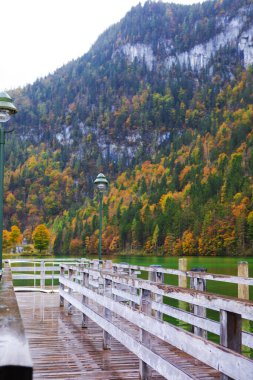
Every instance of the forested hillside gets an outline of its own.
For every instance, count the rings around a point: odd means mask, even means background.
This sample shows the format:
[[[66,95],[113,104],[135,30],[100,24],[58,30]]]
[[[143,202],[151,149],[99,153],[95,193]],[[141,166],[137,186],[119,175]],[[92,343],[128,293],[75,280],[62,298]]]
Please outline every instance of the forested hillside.
[[[16,134],[7,141],[6,189],[4,210],[6,229],[18,224],[29,241],[35,226],[46,222],[52,233],[52,250],[56,254],[96,253],[98,241],[98,206],[93,183],[99,171],[103,171],[110,182],[110,190],[104,205],[103,251],[111,253],[127,248],[145,249],[146,253],[178,255],[232,255],[251,254],[253,243],[253,202],[252,198],[253,152],[253,94],[253,71],[251,63],[253,31],[253,8],[251,0],[219,0],[191,6],[183,6],[149,1],[132,9],[121,22],[108,29],[93,46],[88,54],[58,70],[54,74],[13,92],[19,111],[16,121]]]

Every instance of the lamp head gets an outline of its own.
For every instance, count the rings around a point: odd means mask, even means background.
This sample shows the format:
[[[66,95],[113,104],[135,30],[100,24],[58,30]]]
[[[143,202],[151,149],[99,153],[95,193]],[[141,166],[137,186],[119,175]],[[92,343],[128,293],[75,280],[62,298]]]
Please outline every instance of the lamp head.
[[[105,192],[107,190],[108,186],[108,182],[106,178],[103,173],[99,173],[95,181],[94,182],[94,183],[97,187],[100,192]]]
[[[0,122],[7,122],[11,117],[13,115],[17,113],[17,110],[12,101],[12,98],[5,92],[0,92]]]

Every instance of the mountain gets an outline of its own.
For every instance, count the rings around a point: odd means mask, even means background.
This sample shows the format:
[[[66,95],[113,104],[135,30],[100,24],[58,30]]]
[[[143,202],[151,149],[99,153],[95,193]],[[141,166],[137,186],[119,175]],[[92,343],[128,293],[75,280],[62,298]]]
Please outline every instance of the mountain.
[[[112,252],[123,247],[145,247],[148,252],[161,246],[166,253],[182,253],[221,254],[250,251],[251,243],[251,221],[252,199],[251,137],[252,115],[253,5],[251,0],[218,0],[187,6],[148,1],[131,9],[123,19],[102,34],[87,54],[63,67],[47,77],[12,93],[20,112],[15,119],[17,134],[7,142],[5,223],[7,228],[18,223],[26,232],[28,240],[32,230],[39,222],[47,222],[53,233],[54,251],[67,253],[82,250],[84,245],[89,253],[96,252],[97,238],[97,204],[93,197],[93,182],[98,172],[103,171],[111,182],[111,189],[104,207],[104,249]],[[210,242],[203,242],[213,224],[221,230],[210,230]],[[219,244],[209,247],[220,233],[220,249]],[[183,250],[185,244],[191,247]],[[243,208],[243,216],[238,212]]]

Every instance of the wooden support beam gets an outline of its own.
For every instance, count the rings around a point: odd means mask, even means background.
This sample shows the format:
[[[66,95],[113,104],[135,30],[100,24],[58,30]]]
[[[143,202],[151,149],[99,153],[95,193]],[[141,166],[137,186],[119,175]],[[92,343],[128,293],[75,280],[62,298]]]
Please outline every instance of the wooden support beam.
[[[87,273],[83,272],[82,275],[83,275],[82,286],[86,288],[89,288],[89,273]],[[87,317],[85,313],[83,313],[82,316],[82,328],[87,328]],[[88,298],[84,295],[82,295],[82,304],[84,305],[88,305]]]
[[[248,278],[249,276],[248,262],[242,261],[238,263],[238,275],[239,277]],[[249,297],[249,286],[244,284],[238,284],[238,298],[247,299],[248,301]]]
[[[72,281],[73,279],[74,273],[74,269],[70,267],[69,270],[69,281]],[[72,313],[72,304],[70,303],[68,303],[68,314],[71,315]],[[72,294],[72,289],[73,288],[69,287],[68,292],[71,297]]]
[[[60,269],[60,274],[64,279],[65,275],[65,270],[64,266],[61,266]],[[60,307],[64,307],[64,297],[60,296]],[[60,288],[63,292],[64,290],[64,284],[62,283],[60,283]]]
[[[111,335],[105,330],[103,330],[103,349],[111,349]],[[107,279],[105,279],[104,288],[104,295],[109,298],[112,298],[112,281]],[[104,315],[105,319],[111,322],[112,320],[112,314],[111,310],[105,307],[104,308]]]
[[[242,333],[242,320],[241,315],[221,310],[220,313],[220,344],[238,353],[241,353]],[[234,378],[221,374],[221,380],[231,380]]]
[[[45,288],[45,261],[43,260],[41,260],[40,269],[40,286],[42,289]]]
[[[134,269],[130,268],[129,269],[129,273],[130,277],[136,279],[137,277],[136,271]],[[136,287],[131,286],[130,289],[130,294],[134,296],[135,297],[137,297],[137,291]],[[133,301],[130,301],[130,306],[134,309],[138,309],[139,305],[139,304]]]
[[[190,288],[199,291],[206,291],[206,280],[202,278],[191,278],[190,281]],[[193,305],[193,311],[194,315],[201,317],[206,318],[206,308],[197,305]],[[207,338],[207,331],[200,328],[196,326],[193,326],[193,332],[198,336],[200,336],[204,338]],[[206,268],[193,268],[192,271],[199,272],[206,272]]]
[[[143,289],[141,289],[141,296],[140,311],[149,316],[151,315],[151,292],[147,290]],[[150,380],[152,375],[151,370],[147,363],[142,360],[140,360],[140,369],[139,367],[140,375],[140,380]],[[151,338],[149,333],[145,330],[141,328],[140,331],[140,340],[143,345],[149,349],[150,349],[151,343]]]
[[[178,276],[178,286],[180,287],[187,288],[187,278],[186,274],[183,274]],[[179,270],[185,272],[187,271],[187,258],[179,258],[178,262]]]
[[[160,270],[158,270],[162,267],[159,265],[152,265],[150,266],[153,270],[149,272],[149,281],[154,282],[155,282],[158,284],[163,284],[164,282],[164,273],[160,272]],[[164,296],[153,293],[152,292],[151,298],[157,303],[163,303],[163,297]],[[156,318],[162,320],[163,320],[163,315],[160,311],[156,310],[152,310],[152,315]]]

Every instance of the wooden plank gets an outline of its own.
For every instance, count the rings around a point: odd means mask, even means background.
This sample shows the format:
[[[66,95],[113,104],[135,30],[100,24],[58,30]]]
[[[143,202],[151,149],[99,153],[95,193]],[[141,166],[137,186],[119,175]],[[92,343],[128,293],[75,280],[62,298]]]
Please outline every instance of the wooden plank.
[[[9,265],[6,263],[3,273],[2,279],[0,282],[0,303],[1,307],[0,330],[0,378],[2,379],[21,378],[25,380],[30,380],[32,377],[33,366],[26,337],[15,294],[12,283],[11,271]]]
[[[253,301],[242,300],[231,297],[220,296],[212,293],[196,291],[187,289],[180,288],[175,286],[163,284],[159,284],[151,283],[147,281],[138,279],[129,279],[128,277],[122,276],[109,275],[105,274],[106,278],[111,279],[116,283],[120,283],[127,284],[131,286],[135,286],[137,288],[142,288],[158,294],[182,301],[201,306],[215,310],[225,310],[239,314],[241,313],[242,317],[245,319],[253,320]]]
[[[54,379],[61,380],[79,380],[83,379],[88,380],[139,380],[138,359],[135,355],[114,339],[112,339],[112,343],[111,350],[104,351],[102,347],[102,332],[101,328],[89,319],[88,324],[88,328],[82,330],[80,323],[83,314],[74,308],[72,316],[68,316],[67,309],[59,308],[59,294],[43,294],[19,293],[17,296],[22,317],[26,330],[34,365],[34,369],[33,380],[50,380]],[[163,376],[153,372],[153,380],[163,380]],[[8,379],[20,379],[20,375]]]
[[[118,289],[114,287],[112,290],[112,294],[119,297],[121,299],[131,301],[137,305],[141,304],[140,303],[140,296],[135,294],[127,293],[126,291]]]
[[[185,352],[191,355],[193,352],[195,357],[213,368],[214,368],[223,372],[229,376],[233,373],[238,380],[245,380],[245,377],[242,377],[242,373],[248,375],[250,379],[250,373],[253,373],[253,361],[226,348],[205,340],[179,328],[137,312],[125,306],[91,291],[91,290],[84,288],[65,279],[61,279],[62,282],[80,294],[84,294],[91,299],[115,313],[139,327],[144,329],[150,333],[171,344]]]
[[[195,316],[193,314],[183,310],[175,308],[171,306],[164,304],[157,303],[152,300],[152,308],[156,310],[160,311],[167,315],[177,319],[185,322],[191,325],[191,324],[200,328],[208,331],[217,335],[220,335],[220,323],[213,320],[201,317]],[[253,334],[248,332],[242,331],[242,344],[249,347],[249,348],[253,348]]]
[[[22,272],[39,272],[39,274],[41,270],[40,266],[30,266],[28,267],[11,267],[12,275],[13,273]],[[60,272],[60,266],[49,266],[51,267],[45,266],[45,272],[53,271],[56,272]]]
[[[13,274],[12,278],[14,279],[12,280],[31,280],[35,279],[39,280],[41,279],[41,275],[39,274],[34,274],[36,275],[30,274]],[[48,279],[52,279],[52,274],[48,275],[44,275],[44,280]],[[55,275],[54,273],[54,279],[59,279],[60,274]]]
[[[165,274],[169,274],[179,276],[185,276],[185,275],[190,278],[202,278],[206,280],[212,280],[222,282],[226,282],[238,284],[253,285],[253,278],[248,278],[233,276],[218,274],[205,273],[207,274],[199,273],[197,273],[189,271],[184,271],[175,269],[165,268],[161,268],[161,272]],[[139,271],[146,271],[148,272],[152,270],[148,267],[142,266],[130,265],[129,267],[132,269]],[[114,266],[119,267],[120,265],[118,264],[114,264]]]

